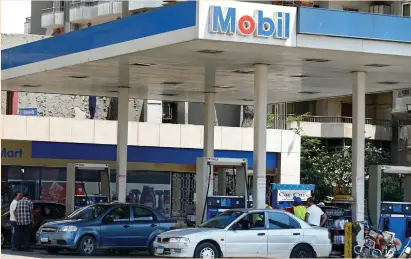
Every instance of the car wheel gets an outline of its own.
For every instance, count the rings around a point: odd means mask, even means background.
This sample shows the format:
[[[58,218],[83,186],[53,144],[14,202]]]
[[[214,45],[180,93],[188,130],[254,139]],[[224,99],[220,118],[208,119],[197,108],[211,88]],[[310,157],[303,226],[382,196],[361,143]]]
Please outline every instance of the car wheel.
[[[307,245],[305,245],[301,244],[303,245],[298,245],[293,249],[291,253],[290,258],[315,258],[315,254],[312,248]]]
[[[61,249],[55,248],[47,248],[46,251],[50,254],[57,254],[60,250]]]
[[[127,255],[131,253],[133,251],[130,249],[121,249],[117,250],[117,253],[121,255]]]
[[[219,253],[217,248],[213,244],[206,242],[204,243],[202,243],[196,247],[195,252],[195,258],[210,259],[219,258]]]
[[[150,243],[147,250],[150,256],[155,256],[155,252],[154,243],[155,237]]]
[[[82,237],[78,245],[78,250],[81,255],[91,255],[95,252],[96,248],[96,243],[95,238],[89,235],[85,235],[87,236]]]

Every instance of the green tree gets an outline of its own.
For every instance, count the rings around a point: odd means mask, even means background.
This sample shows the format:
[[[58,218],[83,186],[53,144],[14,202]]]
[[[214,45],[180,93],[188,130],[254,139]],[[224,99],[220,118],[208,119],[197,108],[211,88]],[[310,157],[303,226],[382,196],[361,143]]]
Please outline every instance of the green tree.
[[[352,175],[351,171],[352,165],[352,147],[345,147],[339,150],[331,152],[326,150],[319,139],[304,136],[303,130],[300,123],[311,114],[304,114],[288,118],[288,123],[295,122],[296,126],[293,130],[301,137],[301,183],[310,184],[316,184],[316,189],[314,195],[318,200],[323,200],[332,195],[332,191],[334,187],[338,187],[350,190],[352,183]],[[366,191],[366,198],[368,193],[368,169],[370,165],[390,164],[390,157],[389,153],[381,149],[375,147],[371,142],[366,140],[365,147],[365,157]],[[384,175],[382,180],[383,184],[383,197],[387,200],[397,201],[401,199],[402,195],[401,190],[401,176],[395,175]]]

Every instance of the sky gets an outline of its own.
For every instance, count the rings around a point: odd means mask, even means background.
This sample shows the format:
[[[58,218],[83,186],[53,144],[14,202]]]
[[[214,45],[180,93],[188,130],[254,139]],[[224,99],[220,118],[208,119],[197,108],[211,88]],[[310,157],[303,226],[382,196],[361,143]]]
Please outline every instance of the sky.
[[[31,13],[31,0],[1,0],[1,33],[19,33],[24,34],[24,23],[26,17],[30,17]]]

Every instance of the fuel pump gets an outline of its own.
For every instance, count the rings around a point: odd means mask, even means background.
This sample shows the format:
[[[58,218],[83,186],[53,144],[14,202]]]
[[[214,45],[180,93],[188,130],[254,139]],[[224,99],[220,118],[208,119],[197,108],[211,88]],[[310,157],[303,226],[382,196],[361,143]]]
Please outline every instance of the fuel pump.
[[[196,224],[198,225],[228,209],[237,208],[247,208],[248,199],[247,194],[247,170],[248,166],[247,159],[222,158],[206,157],[198,157],[196,165],[196,217]],[[226,188],[218,188],[217,194],[213,196],[213,183],[214,171],[215,169],[222,170],[224,169],[231,170],[235,173],[235,192],[236,196],[226,196]]]
[[[394,232],[397,238],[401,240],[402,244],[406,244],[409,237],[411,237],[411,167],[378,165],[370,166],[369,173],[369,185],[368,204],[370,224],[377,227],[382,231],[387,231]],[[404,188],[404,201],[400,202],[386,201],[384,198],[381,190],[382,186],[382,176],[385,174],[399,174],[404,175],[404,179],[403,186],[408,186],[408,188]],[[398,252],[402,252],[402,248],[398,248]]]
[[[108,202],[110,195],[110,170],[107,164],[71,164],[73,163],[67,165],[66,202],[66,215],[68,215],[74,210],[90,204],[105,202]],[[87,179],[97,175],[99,182],[93,182],[87,181]]]

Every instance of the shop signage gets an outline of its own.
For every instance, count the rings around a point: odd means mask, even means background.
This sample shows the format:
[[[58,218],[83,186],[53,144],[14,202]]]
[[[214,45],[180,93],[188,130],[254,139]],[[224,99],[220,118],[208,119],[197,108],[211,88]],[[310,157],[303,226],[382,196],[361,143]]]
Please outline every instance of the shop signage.
[[[23,156],[23,149],[9,149],[5,147],[3,147],[1,153],[1,157],[4,158],[22,158]]]
[[[293,197],[299,197],[304,201],[306,201],[310,196],[311,198],[311,190],[278,190],[277,197],[277,201],[293,201]]]
[[[254,37],[265,38],[288,39],[290,36],[290,24],[291,16],[289,12],[270,12],[268,16],[263,13],[269,13],[262,10],[255,10],[253,16],[247,15],[238,15],[236,8],[231,7],[225,8],[218,6],[210,6],[209,25],[209,29],[210,33],[228,34],[229,35],[236,33],[242,36],[248,36],[253,35]]]
[[[19,111],[19,115],[26,116],[37,116],[38,114],[37,108],[20,108]]]

